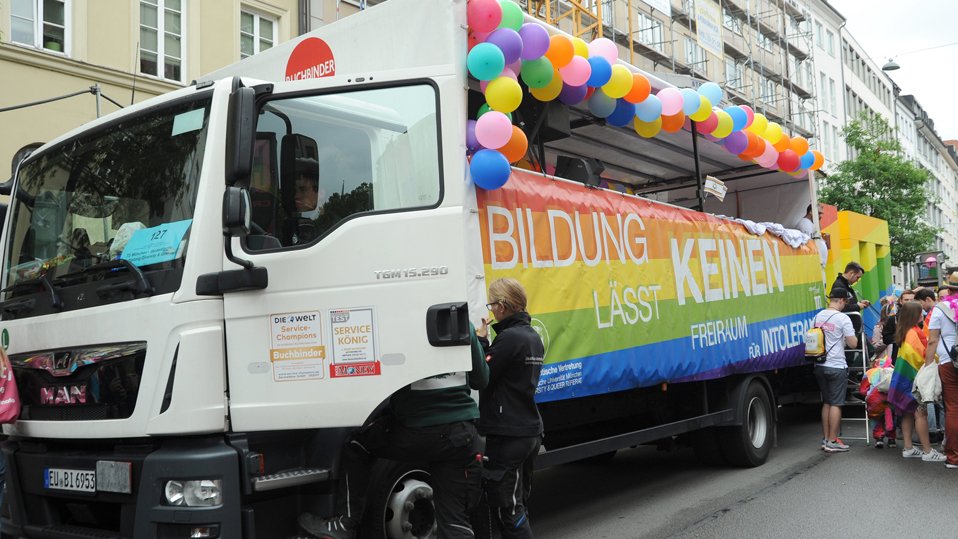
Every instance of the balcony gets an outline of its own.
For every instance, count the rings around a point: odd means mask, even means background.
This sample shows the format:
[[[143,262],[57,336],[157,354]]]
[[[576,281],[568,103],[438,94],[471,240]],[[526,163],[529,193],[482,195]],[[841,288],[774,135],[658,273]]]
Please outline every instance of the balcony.
[[[797,0],[784,0],[784,9],[786,14],[801,22],[802,21],[807,20],[809,14],[806,7],[805,9]]]

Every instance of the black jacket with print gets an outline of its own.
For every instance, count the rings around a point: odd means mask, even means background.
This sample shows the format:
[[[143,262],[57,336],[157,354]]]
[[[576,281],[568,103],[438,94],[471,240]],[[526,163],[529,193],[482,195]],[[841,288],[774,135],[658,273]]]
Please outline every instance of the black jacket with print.
[[[544,351],[542,340],[530,324],[530,314],[521,311],[491,326],[497,335],[490,346],[487,339],[480,339],[485,350],[490,373],[488,386],[480,394],[479,407],[480,413],[479,430],[482,434],[521,437],[542,435],[543,424],[534,400],[542,366]]]

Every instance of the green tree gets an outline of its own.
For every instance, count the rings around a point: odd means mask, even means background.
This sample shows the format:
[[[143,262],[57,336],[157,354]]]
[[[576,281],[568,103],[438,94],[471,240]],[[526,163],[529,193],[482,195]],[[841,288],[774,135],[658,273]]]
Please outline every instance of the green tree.
[[[872,116],[862,113],[857,119],[849,123],[841,132],[856,157],[838,164],[837,172],[821,181],[819,195],[820,201],[845,209],[888,221],[892,259],[894,265],[913,262],[917,253],[931,249],[938,229],[927,224],[924,219],[926,205],[931,195],[925,188],[932,176],[927,170],[902,156],[901,146],[887,122],[881,116]]]

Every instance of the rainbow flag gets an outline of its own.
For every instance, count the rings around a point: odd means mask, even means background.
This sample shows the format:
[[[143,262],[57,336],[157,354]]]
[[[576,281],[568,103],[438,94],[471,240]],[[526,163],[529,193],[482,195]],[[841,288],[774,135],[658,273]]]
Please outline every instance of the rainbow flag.
[[[924,354],[926,349],[927,341],[922,331],[916,328],[911,328],[908,332],[904,342],[899,350],[889,390],[887,396],[888,401],[898,413],[914,413],[917,408],[918,404],[912,393],[913,383],[918,371],[924,363]]]
[[[477,190],[477,196],[486,281],[508,276],[519,280],[527,290],[533,326],[543,339],[546,351],[536,401],[545,402],[678,382],[715,379],[738,373],[763,371],[804,364],[804,334],[824,297],[817,252],[812,244],[793,249],[772,234],[754,235],[737,222],[649,200],[515,170],[504,187],[493,191]]]

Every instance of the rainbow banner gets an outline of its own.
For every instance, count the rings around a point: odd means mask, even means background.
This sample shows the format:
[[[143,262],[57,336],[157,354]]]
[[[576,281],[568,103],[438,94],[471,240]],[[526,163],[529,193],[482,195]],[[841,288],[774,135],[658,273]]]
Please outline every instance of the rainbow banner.
[[[714,379],[736,373],[753,372],[803,364],[803,337],[813,315],[822,308],[823,293],[818,255],[812,243],[795,250],[771,234],[753,235],[737,222],[622,194],[515,170],[504,188],[492,191],[477,189],[486,281],[513,276],[526,287],[534,327],[541,335],[547,350],[536,400],[543,402],[613,392],[671,382]]]

